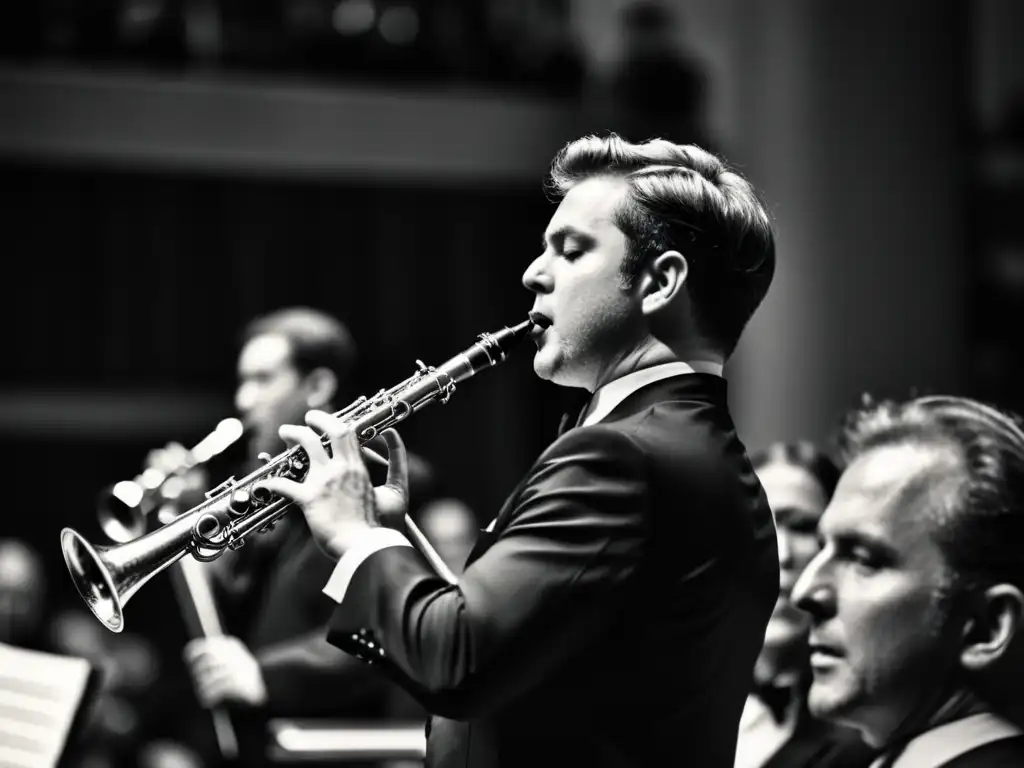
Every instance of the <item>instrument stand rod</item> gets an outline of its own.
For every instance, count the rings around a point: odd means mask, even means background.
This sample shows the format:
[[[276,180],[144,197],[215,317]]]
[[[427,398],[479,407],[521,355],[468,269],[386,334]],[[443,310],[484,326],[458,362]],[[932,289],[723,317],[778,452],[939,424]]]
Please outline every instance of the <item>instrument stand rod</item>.
[[[191,627],[192,634],[205,637],[218,637],[224,635],[212,590],[202,563],[189,557],[180,560],[172,573],[181,578],[173,578],[180,602],[188,604],[194,611],[183,610]],[[238,743],[234,728],[226,711],[218,707],[211,710],[216,738],[222,755],[225,759],[233,760],[238,758]],[[176,514],[171,505],[166,505],[160,514],[161,518]]]

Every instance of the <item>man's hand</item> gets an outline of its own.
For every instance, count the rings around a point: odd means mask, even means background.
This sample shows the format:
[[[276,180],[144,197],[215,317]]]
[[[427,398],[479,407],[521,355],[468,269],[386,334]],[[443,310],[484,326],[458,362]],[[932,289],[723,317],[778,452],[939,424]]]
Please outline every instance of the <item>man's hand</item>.
[[[199,702],[205,707],[212,708],[225,701],[235,702],[255,706],[264,705],[267,700],[267,692],[263,676],[256,658],[238,638],[227,636],[194,639],[185,646],[183,657],[190,670]]]
[[[301,506],[314,538],[327,554],[336,559],[352,548],[370,528],[403,518],[408,504],[408,461],[403,442],[394,429],[385,430],[382,434],[388,449],[388,470],[385,485],[375,489],[371,484],[357,438],[349,425],[337,418],[321,411],[310,411],[306,416],[307,427],[284,425],[278,432],[288,445],[300,445],[309,457],[309,470],[301,483],[285,478],[273,477],[259,483],[271,492],[293,500]],[[330,458],[318,435],[310,426],[329,436],[331,452]]]

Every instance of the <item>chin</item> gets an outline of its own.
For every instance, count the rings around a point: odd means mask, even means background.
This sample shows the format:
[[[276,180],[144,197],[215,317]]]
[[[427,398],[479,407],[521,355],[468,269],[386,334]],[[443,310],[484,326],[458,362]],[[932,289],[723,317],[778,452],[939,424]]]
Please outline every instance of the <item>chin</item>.
[[[808,693],[808,708],[813,716],[855,728],[855,723],[850,719],[856,709],[857,687],[844,672],[836,670],[825,680],[815,677]]]
[[[553,373],[548,365],[546,365],[540,360],[538,355],[534,360],[533,369],[538,378],[548,381],[551,381],[553,377]]]
[[[814,681],[808,692],[807,705],[810,712],[815,718],[828,719],[833,717],[842,709],[836,706],[836,697],[834,692],[829,690],[827,685]]]
[[[885,743],[885,737],[881,737],[863,717],[864,713],[854,706],[852,698],[844,693],[818,690],[818,684],[814,684],[809,691],[807,705],[808,710],[813,718],[857,731],[868,746],[877,749]]]
[[[555,351],[546,346],[542,346],[537,352],[533,360],[533,367],[536,375],[541,379],[561,385],[558,376],[561,366],[559,365],[560,361]]]

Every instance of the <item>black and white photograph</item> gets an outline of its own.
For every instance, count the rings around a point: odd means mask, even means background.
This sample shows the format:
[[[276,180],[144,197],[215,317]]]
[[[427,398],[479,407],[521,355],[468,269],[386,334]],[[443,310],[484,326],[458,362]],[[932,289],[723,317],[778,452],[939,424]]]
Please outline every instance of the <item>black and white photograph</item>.
[[[3,312],[10,336],[0,357],[0,442],[7,467],[0,539],[0,768],[1024,768],[1024,1],[1001,0],[33,0],[0,11],[0,172],[5,186]]]

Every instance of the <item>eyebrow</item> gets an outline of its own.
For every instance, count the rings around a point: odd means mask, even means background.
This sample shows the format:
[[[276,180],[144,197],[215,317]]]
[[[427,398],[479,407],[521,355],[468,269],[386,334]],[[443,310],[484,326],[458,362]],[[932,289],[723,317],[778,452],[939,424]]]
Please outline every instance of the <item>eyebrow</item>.
[[[549,233],[545,233],[541,242],[541,249],[545,251],[550,243],[560,247],[565,239],[572,238],[579,240],[584,245],[597,242],[594,236],[569,225],[565,225]]]

